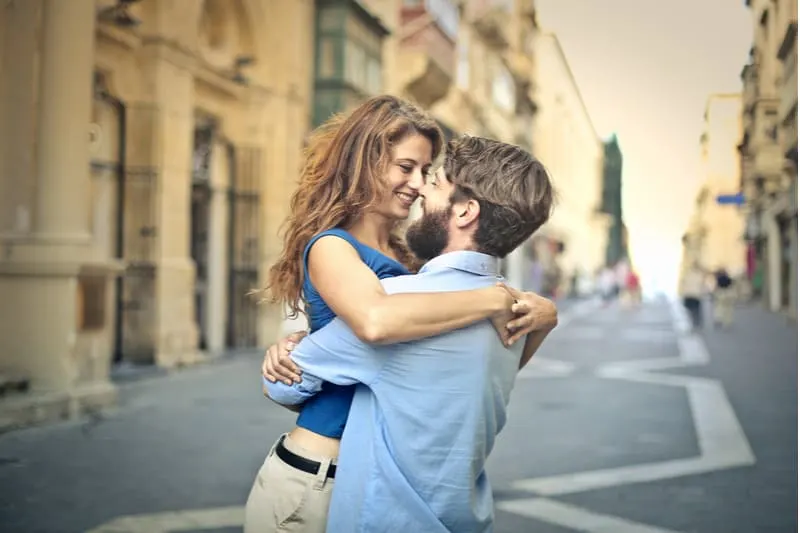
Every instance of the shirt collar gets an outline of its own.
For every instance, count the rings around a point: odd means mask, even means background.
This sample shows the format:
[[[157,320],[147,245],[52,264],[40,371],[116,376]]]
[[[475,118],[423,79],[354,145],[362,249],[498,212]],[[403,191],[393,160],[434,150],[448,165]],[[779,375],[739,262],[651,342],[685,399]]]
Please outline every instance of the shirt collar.
[[[420,269],[420,273],[440,271],[448,269],[453,269],[479,275],[500,277],[500,263],[498,258],[487,254],[473,251],[455,251],[443,254],[430,260]]]

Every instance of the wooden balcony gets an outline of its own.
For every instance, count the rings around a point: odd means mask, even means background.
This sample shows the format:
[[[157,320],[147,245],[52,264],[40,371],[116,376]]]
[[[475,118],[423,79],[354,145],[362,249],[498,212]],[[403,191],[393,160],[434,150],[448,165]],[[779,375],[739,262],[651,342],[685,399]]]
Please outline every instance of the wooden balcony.
[[[743,84],[743,107],[746,113],[750,112],[758,97],[758,82],[756,69],[756,65],[752,63],[745,65],[742,71],[741,76]]]
[[[404,3],[401,12],[400,49],[397,68],[402,77],[402,85],[406,92],[422,105],[428,107],[448,94],[454,78],[456,65],[456,43],[458,28],[458,12],[451,0],[420,0],[416,3]]]
[[[469,5],[468,18],[487,43],[496,48],[501,49],[508,47],[511,42],[510,25],[511,18],[514,14],[513,5],[513,0],[473,0]]]
[[[792,24],[787,32],[787,38],[781,48],[780,58],[783,64],[783,73],[778,91],[780,102],[778,108],[778,113],[779,121],[785,125],[796,122],[798,95],[797,62],[797,33],[796,24]]]

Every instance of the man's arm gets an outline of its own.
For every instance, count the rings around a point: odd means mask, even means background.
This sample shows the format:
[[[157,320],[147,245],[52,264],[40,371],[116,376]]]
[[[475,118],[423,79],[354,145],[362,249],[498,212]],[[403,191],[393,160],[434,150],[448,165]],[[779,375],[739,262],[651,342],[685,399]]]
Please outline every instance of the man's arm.
[[[337,318],[320,330],[303,339],[292,352],[291,358],[302,371],[300,382],[289,385],[279,382],[273,383],[263,378],[264,388],[271,399],[284,405],[296,405],[302,403],[320,391],[325,381],[340,385],[352,385],[358,383],[368,384],[377,376],[389,351],[394,349],[390,346],[372,346],[362,342],[344,322]]]
[[[294,411],[299,411],[299,409],[293,409],[288,406],[299,406],[319,392],[322,387],[323,380],[313,375],[304,373],[301,382],[288,385],[279,381],[273,383],[262,376],[262,386],[264,394],[270,399],[277,403]]]

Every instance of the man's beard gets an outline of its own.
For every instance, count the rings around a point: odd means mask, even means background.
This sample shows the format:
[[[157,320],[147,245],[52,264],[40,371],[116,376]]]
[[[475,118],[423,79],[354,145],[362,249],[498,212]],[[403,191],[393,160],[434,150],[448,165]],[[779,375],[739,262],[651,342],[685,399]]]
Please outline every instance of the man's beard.
[[[406,237],[408,247],[418,258],[426,261],[439,256],[448,245],[449,237],[448,225],[450,216],[450,208],[425,213],[408,227]]]

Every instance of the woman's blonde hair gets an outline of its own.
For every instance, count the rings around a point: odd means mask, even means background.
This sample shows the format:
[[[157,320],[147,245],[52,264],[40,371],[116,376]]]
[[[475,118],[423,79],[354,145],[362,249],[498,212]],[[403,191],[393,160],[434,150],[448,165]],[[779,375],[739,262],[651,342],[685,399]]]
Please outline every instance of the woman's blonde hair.
[[[301,312],[302,288],[304,279],[303,254],[306,246],[314,235],[335,227],[349,227],[367,210],[374,207],[383,199],[387,185],[384,178],[392,161],[392,147],[410,135],[419,133],[431,142],[434,160],[442,149],[443,135],[435,120],[413,104],[392,96],[378,96],[367,100],[348,115],[336,115],[313,132],[304,153],[304,162],[298,186],[291,198],[289,214],[282,227],[283,248],[278,260],[270,267],[267,286],[263,290],[268,301],[287,305],[292,318]],[[414,264],[413,256],[406,247],[403,239],[393,233],[390,244],[402,263],[410,267]]]

